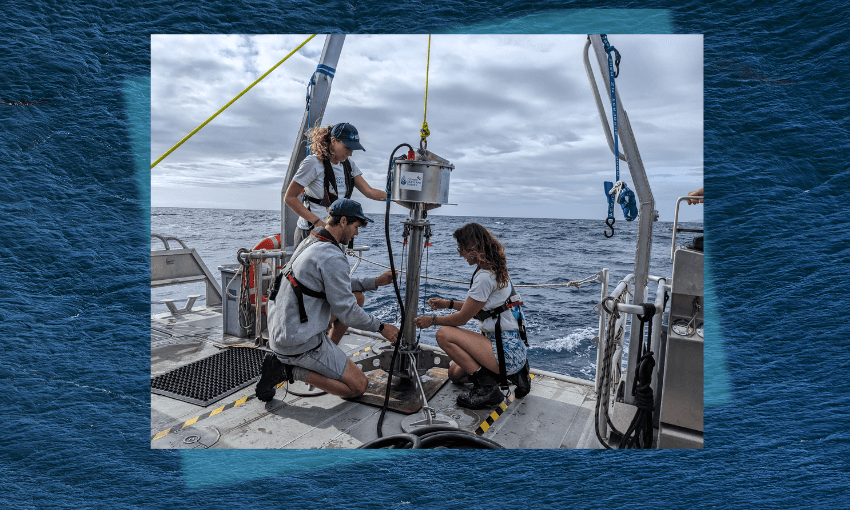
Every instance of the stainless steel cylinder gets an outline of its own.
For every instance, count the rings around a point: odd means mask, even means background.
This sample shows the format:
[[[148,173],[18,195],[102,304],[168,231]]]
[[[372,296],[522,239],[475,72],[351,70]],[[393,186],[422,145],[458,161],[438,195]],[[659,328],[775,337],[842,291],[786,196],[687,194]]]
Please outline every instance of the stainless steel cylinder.
[[[437,206],[448,203],[450,176],[453,165],[447,162],[425,159],[427,160],[400,160],[395,162],[392,187],[392,200],[409,209],[413,208],[414,204],[428,204],[425,210],[432,209],[431,205]]]
[[[418,313],[418,307],[421,265],[424,243],[423,239],[424,227],[428,223],[424,218],[424,209],[423,204],[415,204],[411,210],[409,219],[404,221],[410,226],[410,233],[406,280],[405,303],[405,322],[402,328],[404,339],[403,346],[412,347],[416,345],[416,327],[413,321]]]

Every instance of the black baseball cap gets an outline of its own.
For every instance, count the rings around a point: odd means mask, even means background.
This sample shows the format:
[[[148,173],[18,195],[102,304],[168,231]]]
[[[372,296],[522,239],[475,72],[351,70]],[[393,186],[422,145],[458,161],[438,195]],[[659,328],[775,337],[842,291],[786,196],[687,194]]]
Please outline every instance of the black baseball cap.
[[[331,131],[331,136],[343,142],[350,150],[361,150],[365,151],[365,148],[360,144],[358,131],[351,123],[339,123],[334,125]]]

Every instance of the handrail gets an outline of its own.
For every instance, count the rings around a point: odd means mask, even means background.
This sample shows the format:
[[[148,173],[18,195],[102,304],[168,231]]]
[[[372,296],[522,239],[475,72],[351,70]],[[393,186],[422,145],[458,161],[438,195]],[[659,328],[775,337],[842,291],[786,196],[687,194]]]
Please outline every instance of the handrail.
[[[677,234],[679,230],[677,226],[678,224],[678,218],[679,208],[681,201],[691,199],[703,199],[703,196],[689,195],[691,196],[684,196],[677,199],[674,217],[673,233],[672,238],[672,243],[670,255],[670,260],[672,261],[674,256],[676,241]],[[704,231],[700,229],[694,231],[701,233]]]
[[[165,236],[155,233],[151,233],[151,237],[155,237],[161,241],[165,247],[165,251],[170,249],[168,242],[170,240],[177,241],[181,245],[183,249],[188,249],[184,242],[178,238],[170,236]]]

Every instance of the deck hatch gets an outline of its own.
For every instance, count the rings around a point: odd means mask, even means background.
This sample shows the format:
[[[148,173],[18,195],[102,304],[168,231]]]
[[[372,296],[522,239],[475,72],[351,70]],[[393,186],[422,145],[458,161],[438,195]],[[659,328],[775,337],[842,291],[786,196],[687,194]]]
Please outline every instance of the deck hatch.
[[[226,397],[255,382],[260,376],[262,362],[265,351],[251,348],[230,348],[203,359],[196,361],[155,377],[151,378],[151,392],[157,394],[205,407]]]

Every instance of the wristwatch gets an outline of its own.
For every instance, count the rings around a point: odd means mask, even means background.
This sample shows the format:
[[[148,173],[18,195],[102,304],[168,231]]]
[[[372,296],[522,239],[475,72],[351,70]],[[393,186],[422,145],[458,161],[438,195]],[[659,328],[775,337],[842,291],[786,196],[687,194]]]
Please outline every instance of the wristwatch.
[[[386,323],[381,322],[379,326],[378,331],[381,332],[384,330],[385,324]]]

